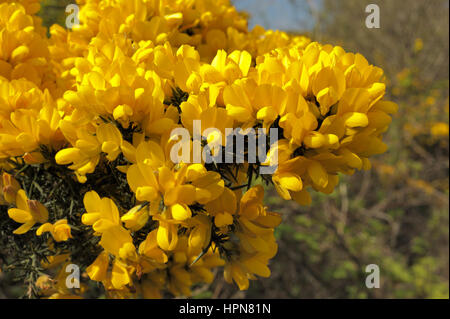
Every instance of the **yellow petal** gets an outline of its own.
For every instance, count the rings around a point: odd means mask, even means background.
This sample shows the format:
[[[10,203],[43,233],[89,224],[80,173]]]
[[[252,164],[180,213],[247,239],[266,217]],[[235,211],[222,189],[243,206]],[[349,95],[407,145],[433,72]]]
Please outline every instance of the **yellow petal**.
[[[308,206],[312,203],[312,199],[309,193],[306,189],[304,189],[298,192],[294,192],[290,195],[292,195],[292,199],[298,203],[299,204],[304,206]]]
[[[63,241],[67,241],[70,238],[72,238],[70,226],[67,224],[67,220],[64,219],[59,221],[54,224],[54,229],[52,233],[52,235],[57,242]]]
[[[92,227],[93,227],[94,231],[101,233],[105,232],[112,228],[113,228],[118,225],[112,222],[112,221],[107,219],[101,218],[94,223]]]
[[[113,114],[114,119],[119,119],[123,117],[126,118],[133,115],[133,109],[128,105],[119,105],[114,109]]]
[[[99,143],[110,142],[114,143],[115,145],[120,146],[122,143],[122,136],[119,130],[114,124],[110,123],[105,123],[97,127],[96,134]]]
[[[312,148],[319,148],[323,146],[326,142],[326,139],[324,135],[318,132],[312,131],[314,132],[310,132],[304,139],[304,143],[307,147]]]
[[[85,207],[87,212],[92,213],[96,212],[100,212],[101,208],[101,199],[99,195],[94,191],[90,191],[85,194],[83,201]]]
[[[287,173],[283,173],[278,176],[279,182],[282,187],[289,190],[294,191],[299,191],[301,190],[303,186],[302,181],[300,177],[294,174]]]
[[[136,199],[139,201],[152,201],[158,198],[159,194],[157,190],[153,187],[149,186],[144,186],[142,187],[138,187],[136,191]]]
[[[220,228],[221,227],[227,226],[233,224],[233,216],[230,214],[226,212],[222,213],[220,213],[215,216],[214,221],[215,225]]]
[[[130,143],[124,140],[123,141],[121,147],[123,154],[127,160],[133,163],[136,163],[136,150],[134,146]]]
[[[25,233],[33,227],[35,223],[34,221],[31,221],[27,222],[12,232],[15,234],[23,234]]]
[[[79,148],[66,148],[66,149],[60,150],[55,156],[55,161],[60,165],[66,165],[71,163],[80,161],[82,158],[82,156]]]
[[[82,223],[86,225],[92,225],[101,218],[101,214],[99,213],[87,213],[82,215]]]
[[[243,260],[243,264],[252,272],[255,274],[265,278],[269,277],[271,273],[269,268],[268,268],[266,264],[256,258],[251,258]]]
[[[33,220],[31,213],[28,211],[27,211],[20,209],[14,208],[12,208],[8,210],[8,214],[10,218],[19,223],[25,223],[29,221]]]
[[[278,114],[274,108],[272,107],[267,106],[262,108],[257,112],[257,118],[258,120],[262,120],[266,122],[272,122],[277,118]]]
[[[29,55],[30,51],[28,47],[23,45],[14,49],[11,54],[11,60],[14,61],[19,61],[25,58]]]
[[[141,207],[141,205],[139,205],[134,207],[121,217],[121,221],[125,224],[126,228],[130,229],[131,230],[136,231],[142,228],[147,222],[149,218],[149,216],[148,207]]]
[[[316,161],[311,161],[309,165],[308,166],[308,173],[310,177],[313,182],[314,183],[323,188],[327,187],[328,181],[328,175],[326,171],[320,163]]]
[[[40,236],[44,233],[53,231],[53,225],[50,223],[45,223],[38,228],[36,232],[36,235]]]
[[[190,185],[182,185],[178,186],[174,187],[176,188],[169,189],[169,191],[165,194],[164,199],[164,203],[168,206],[175,205],[173,204],[180,203],[190,205],[195,201],[196,197],[196,190],[194,186]]]
[[[99,254],[95,261],[88,267],[87,266],[86,271],[91,280],[98,281],[103,281],[106,277],[109,262],[109,258],[107,253],[103,251],[103,252]]]
[[[111,282],[114,288],[116,289],[120,289],[124,287],[126,285],[130,283],[130,276],[127,269],[126,268],[122,263],[116,260],[115,260],[113,264],[111,276]]]
[[[234,119],[235,119],[240,122],[246,122],[251,120],[252,116],[251,117],[251,112],[247,109],[243,107],[230,105],[231,104],[227,104],[226,107],[227,115]]]
[[[171,250],[175,249],[178,241],[177,228],[172,225],[168,223],[164,222],[161,221],[157,232],[157,240],[158,244],[162,249],[167,250]]]
[[[19,189],[16,195],[15,203],[16,201],[16,207],[23,210],[28,211],[29,211],[28,200],[28,199],[24,190],[23,189]]]
[[[119,218],[120,217],[118,209],[114,202],[110,199],[105,197],[101,199],[101,210],[102,218],[109,220],[114,224],[118,225],[120,221]]]
[[[185,205],[175,204],[170,207],[173,219],[180,220],[182,221],[187,219],[191,217],[192,215],[191,211],[187,205]]]
[[[108,252],[116,256],[119,256],[119,252],[122,247],[127,243],[132,243],[132,238],[129,231],[119,225],[115,225],[109,228],[103,233],[101,238],[100,245]]]
[[[363,113],[353,112],[349,112],[344,115],[345,120],[345,124],[349,127],[366,127],[369,123],[369,121],[367,115]]]
[[[232,267],[231,274],[232,278],[238,286],[240,290],[247,290],[249,286],[249,281],[246,275],[242,270],[240,267],[233,265]]]

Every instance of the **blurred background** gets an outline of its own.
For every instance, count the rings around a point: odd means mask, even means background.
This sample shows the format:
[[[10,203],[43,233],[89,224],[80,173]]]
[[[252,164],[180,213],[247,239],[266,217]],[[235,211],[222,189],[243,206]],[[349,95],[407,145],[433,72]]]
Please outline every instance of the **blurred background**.
[[[250,14],[249,29],[258,24],[266,28],[279,29],[295,34],[304,34],[316,41],[342,46],[346,51],[360,52],[372,63],[384,69],[388,87],[387,98],[399,104],[399,109],[385,138],[389,148],[388,152],[373,159],[373,170],[341,177],[341,183],[331,196],[314,194],[312,206],[307,208],[281,200],[273,189],[269,188],[266,203],[272,210],[282,214],[283,222],[276,231],[280,250],[271,263],[272,277],[252,282],[249,291],[239,291],[235,286],[226,284],[220,273],[212,286],[198,287],[194,292],[195,298],[449,298],[449,32],[449,0],[443,0],[341,0],[234,0],[235,7]],[[65,21],[64,7],[73,1],[59,0],[46,0],[40,13],[46,26]],[[365,266],[376,263],[380,269],[380,289],[368,289],[365,285]],[[366,6],[373,3],[380,7],[381,26],[378,30],[365,27]],[[2,287],[6,292],[10,287]]]

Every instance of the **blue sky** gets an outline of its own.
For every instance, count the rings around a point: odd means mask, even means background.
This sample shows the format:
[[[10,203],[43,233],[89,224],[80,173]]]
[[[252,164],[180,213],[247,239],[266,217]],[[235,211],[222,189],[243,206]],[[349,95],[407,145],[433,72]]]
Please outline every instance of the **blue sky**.
[[[251,14],[249,25],[250,30],[256,24],[261,25],[267,29],[292,30],[303,30],[311,28],[312,19],[311,18],[307,3],[305,0],[296,0],[297,5],[293,5],[290,0],[232,0],[233,3],[238,10],[243,10]]]

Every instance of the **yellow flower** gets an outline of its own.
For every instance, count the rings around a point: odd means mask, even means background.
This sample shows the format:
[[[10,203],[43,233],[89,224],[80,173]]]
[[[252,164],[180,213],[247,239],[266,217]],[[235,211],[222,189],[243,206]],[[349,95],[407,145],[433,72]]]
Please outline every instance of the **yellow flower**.
[[[437,122],[439,123],[434,123],[431,128],[431,133],[433,136],[440,137],[448,136],[449,134],[449,126],[447,123],[441,122]]]
[[[122,216],[121,215],[121,220],[125,225],[126,228],[132,230],[132,231],[136,231],[144,227],[147,222],[149,218],[149,211],[148,206],[142,207],[142,205],[138,205],[129,210],[127,213]]]
[[[204,139],[209,142],[212,147],[214,140],[213,136],[220,132],[222,138],[217,142],[220,142],[222,146],[226,146],[226,128],[234,128],[233,118],[229,116],[224,108],[215,107],[218,92],[213,92],[212,87],[209,87],[209,89],[202,92],[197,95],[191,95],[188,99],[180,105],[181,113],[181,120],[184,127],[188,129],[192,136],[195,134],[200,133],[202,139]],[[194,120],[200,121],[199,132],[194,132]],[[208,133],[207,130],[212,128],[217,129]]]
[[[45,223],[48,218],[48,212],[45,206],[35,200],[29,200],[26,195],[24,190],[20,189],[17,193],[16,197],[15,204],[17,208],[12,208],[8,210],[8,214],[10,218],[19,223],[24,224],[12,232],[15,234],[23,234],[25,233],[38,222],[41,223]]]
[[[193,228],[192,229],[189,235],[188,241],[188,245],[191,250],[198,250],[202,251],[206,246],[207,248],[209,244],[211,239],[211,231],[212,225],[211,220],[207,215],[199,214],[193,218],[189,226]]]
[[[103,233],[109,229],[120,225],[120,220],[118,208],[112,200],[106,197],[100,198],[98,194],[94,191],[90,191],[85,194],[83,202],[86,210],[86,213],[81,216],[82,223],[88,225],[92,225],[93,229],[98,233]]]
[[[423,48],[423,40],[420,38],[416,38],[415,40],[414,47],[414,51],[416,52],[420,52]]]
[[[70,238],[72,238],[70,226],[67,224],[67,220],[66,219],[62,219],[60,220],[59,220],[53,224],[49,223],[46,223],[42,225],[37,229],[36,234],[39,236],[46,232],[50,232],[53,238],[58,242],[62,241],[66,241]]]
[[[312,90],[317,100],[320,105],[320,112],[323,117],[329,110],[332,105],[339,101],[345,91],[346,85],[344,73],[341,70],[328,67],[320,70],[317,74],[312,85]]]
[[[46,72],[51,73],[48,63],[49,53],[45,36],[43,34],[36,32],[39,27],[35,22],[32,16],[29,15],[21,4],[17,3],[1,3],[0,6],[0,68],[0,76],[9,80],[16,79],[25,78],[38,85],[41,85],[43,81],[47,76]]]
[[[35,14],[39,11],[40,7],[40,5],[39,0],[2,0],[2,2],[12,3],[10,2],[20,3],[25,9],[27,14],[31,14],[29,15]]]
[[[169,269],[168,270],[170,275],[167,281],[168,290],[175,295],[180,295],[191,296],[191,291],[190,290],[191,286],[201,282],[206,283],[211,283],[214,277],[211,269],[215,267],[222,266],[224,262],[216,251],[211,247],[204,253],[200,259],[198,257],[202,251],[199,247],[193,248],[189,244],[189,238],[186,236],[180,236],[176,249],[172,252],[172,256]]]
[[[39,146],[45,146],[49,151],[58,149],[66,142],[59,128],[61,117],[57,110],[55,102],[47,89],[43,92],[29,81],[23,79],[0,83],[0,103],[0,157],[22,156],[28,164],[37,164],[45,161]]]
[[[231,84],[238,78],[247,77],[251,64],[252,57],[247,51],[234,51],[228,55],[224,50],[219,50],[210,65],[204,64],[201,68],[200,72],[206,83],[214,83],[225,82]]]
[[[239,213],[240,217],[238,221],[239,225],[239,230],[236,234],[240,241],[240,253],[238,257],[233,258],[225,265],[224,276],[227,282],[235,281],[241,290],[247,289],[249,284],[249,279],[255,279],[254,275],[265,277],[270,276],[270,271],[267,266],[269,259],[273,258],[277,251],[277,245],[273,234],[274,228],[278,226],[282,219],[279,214],[268,212],[262,205],[262,200],[264,192],[261,186],[255,186],[245,193],[241,199]]]
[[[236,81],[231,86],[227,86],[224,91],[224,101],[228,115],[237,121],[243,124],[244,128],[253,126],[258,120],[263,122],[263,127],[268,128],[276,120],[277,116],[282,115],[285,111],[287,99],[287,94],[283,89],[276,85],[268,84],[257,85],[253,80],[245,79]]]
[[[112,286],[116,289],[120,289],[127,285],[131,282],[131,277],[128,269],[125,263],[123,263],[120,261],[116,259],[113,263],[110,280],[112,284]]]
[[[3,204],[11,204],[15,203],[16,197],[17,192],[21,189],[20,185],[16,179],[11,175],[5,172],[3,172],[2,177],[0,180],[0,205]]]
[[[160,221],[159,224],[157,232],[157,242],[159,246],[160,247],[164,250],[169,251],[173,250],[176,248],[178,241],[178,233],[177,235],[178,229],[176,225],[176,224],[171,223],[163,221]]]
[[[114,161],[121,152],[122,142],[122,136],[118,128],[111,123],[104,123],[96,127],[95,132],[90,133],[84,129],[80,130],[75,125],[65,122],[62,125],[62,130],[66,137],[74,136],[68,140],[72,140],[73,147],[62,149],[55,156],[55,161],[61,165],[66,165],[72,163],[69,168],[76,171],[77,178],[82,183],[86,181],[86,174],[93,173],[100,159],[100,155],[102,152],[106,154],[106,158],[110,161]]]
[[[52,282],[51,278],[47,275],[43,275],[39,276],[35,283],[36,287],[37,287],[42,290],[47,290],[51,288],[52,286]]]
[[[166,254],[163,250],[158,247],[157,234],[158,230],[154,230],[150,232],[149,232],[146,238],[139,246],[139,254],[149,258],[154,261],[159,262],[157,263],[163,264],[167,262],[168,258]]]
[[[230,263],[225,266],[224,272],[224,276],[225,280],[229,283],[235,282],[238,286],[240,290],[247,290],[249,286],[249,280],[247,275],[239,264],[232,264]]]
[[[151,141],[141,143],[137,149],[137,163],[130,166],[127,172],[127,179],[130,186],[139,201],[149,201],[152,207],[159,208],[159,201],[163,198],[164,205],[167,206],[172,217],[177,220],[185,220],[191,216],[191,212],[189,206],[196,202],[204,204],[218,197],[223,190],[224,182],[216,172],[208,172],[202,165],[196,164],[187,165],[183,164],[176,166],[171,169],[163,164],[167,162],[161,147],[157,144]]]

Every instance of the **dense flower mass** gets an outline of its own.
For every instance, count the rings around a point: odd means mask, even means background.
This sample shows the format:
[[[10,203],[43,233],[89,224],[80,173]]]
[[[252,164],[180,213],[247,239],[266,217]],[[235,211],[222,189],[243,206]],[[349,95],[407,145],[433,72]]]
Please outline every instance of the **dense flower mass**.
[[[161,297],[167,294],[189,296],[194,285],[213,282],[215,268],[223,266],[225,280],[247,290],[250,280],[270,276],[268,264],[278,251],[274,232],[282,217],[264,207],[264,189],[260,182],[272,183],[281,197],[307,206],[311,202],[310,191],[331,193],[339,181],[339,173],[351,174],[356,170],[371,168],[369,158],[386,150],[382,135],[388,127],[397,105],[384,99],[383,70],[372,65],[360,54],[347,53],[340,47],[312,42],[307,38],[256,27],[248,31],[246,17],[235,9],[228,0],[80,0],[79,24],[70,31],[56,24],[49,29],[50,38],[35,15],[40,5],[34,0],[0,1],[0,166],[2,173],[0,184],[1,225],[14,235],[3,240],[5,245],[24,237],[44,273],[34,277],[35,295],[56,298],[79,297],[89,293],[92,282],[100,282],[108,297]],[[178,138],[172,133],[175,128],[185,128],[192,133],[194,120],[201,120],[202,131],[215,127],[226,137],[226,128],[278,129],[278,142],[268,145],[267,159],[277,155],[277,169],[272,175],[259,175],[259,168],[268,164],[248,162],[248,148],[242,162],[218,163],[205,160],[174,163],[170,155]],[[66,267],[69,263],[79,266],[84,274],[79,290],[65,287]],[[214,132],[200,137],[200,148],[206,153],[210,144],[218,139]],[[195,149],[195,140],[187,142],[188,149]]]

